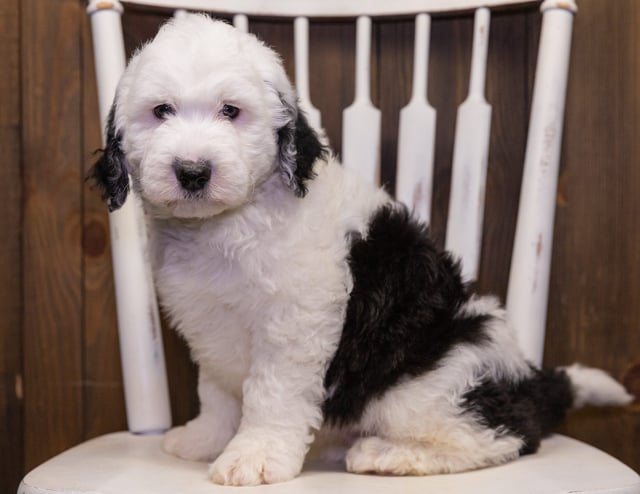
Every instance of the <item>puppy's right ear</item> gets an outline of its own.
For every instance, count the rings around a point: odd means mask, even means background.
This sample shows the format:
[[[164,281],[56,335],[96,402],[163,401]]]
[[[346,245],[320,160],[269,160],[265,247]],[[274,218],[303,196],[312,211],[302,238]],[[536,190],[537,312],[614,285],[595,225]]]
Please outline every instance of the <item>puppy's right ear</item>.
[[[102,198],[107,201],[108,208],[110,212],[119,209],[123,204],[127,196],[129,189],[129,181],[126,158],[121,146],[122,136],[120,132],[116,132],[115,125],[115,111],[116,105],[114,103],[110,111],[107,124],[107,136],[105,148],[98,151],[101,155],[88,174],[87,179],[92,180],[102,191]]]

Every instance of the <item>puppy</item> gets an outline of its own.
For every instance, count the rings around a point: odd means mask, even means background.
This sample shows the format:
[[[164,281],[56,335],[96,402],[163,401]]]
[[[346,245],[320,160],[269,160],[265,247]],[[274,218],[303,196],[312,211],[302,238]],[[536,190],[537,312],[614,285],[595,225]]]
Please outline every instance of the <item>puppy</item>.
[[[323,425],[349,431],[357,437],[346,454],[346,468],[353,472],[418,475],[461,471],[499,464],[536,451],[542,437],[561,421],[567,409],[585,404],[626,404],[631,398],[623,388],[601,371],[578,366],[542,371],[530,365],[519,350],[503,309],[494,298],[472,296],[461,279],[459,263],[448,253],[435,248],[425,227],[381,189],[374,188],[342,168],[307,122],[277,55],[253,36],[198,14],[168,21],[153,40],[133,56],[119,84],[108,123],[106,148],[92,171],[112,211],[122,206],[130,186],[141,197],[148,218],[153,269],[162,306],[188,344],[199,369],[200,414],[193,420],[166,433],[164,449],[186,459],[211,461],[209,477],[219,484],[248,485],[286,481],[298,475],[314,435]]]

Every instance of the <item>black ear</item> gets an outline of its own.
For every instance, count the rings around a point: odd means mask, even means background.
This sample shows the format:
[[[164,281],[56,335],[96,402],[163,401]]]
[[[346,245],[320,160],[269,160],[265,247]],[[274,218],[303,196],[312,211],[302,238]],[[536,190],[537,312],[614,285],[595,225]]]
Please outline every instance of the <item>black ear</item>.
[[[281,128],[278,132],[281,173],[285,182],[298,197],[304,197],[307,192],[306,182],[316,177],[312,166],[318,158],[326,158],[328,151],[326,147],[322,145],[315,130],[310,126],[303,112],[298,108],[287,108],[292,117],[288,124]]]
[[[109,114],[107,125],[107,136],[105,148],[98,151],[101,155],[88,174],[87,179],[92,180],[102,191],[102,198],[107,201],[108,208],[110,212],[119,209],[123,204],[127,196],[129,189],[129,181],[126,158],[121,147],[122,134],[116,132],[114,118],[115,120],[115,102]]]

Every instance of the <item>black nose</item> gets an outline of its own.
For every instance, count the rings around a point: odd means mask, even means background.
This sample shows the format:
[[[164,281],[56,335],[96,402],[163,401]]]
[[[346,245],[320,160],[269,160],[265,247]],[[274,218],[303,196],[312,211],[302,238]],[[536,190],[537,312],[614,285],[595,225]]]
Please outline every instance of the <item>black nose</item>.
[[[203,189],[209,181],[211,176],[211,165],[209,161],[204,160],[193,161],[189,160],[175,159],[173,166],[177,178],[182,187],[189,192],[195,192]]]

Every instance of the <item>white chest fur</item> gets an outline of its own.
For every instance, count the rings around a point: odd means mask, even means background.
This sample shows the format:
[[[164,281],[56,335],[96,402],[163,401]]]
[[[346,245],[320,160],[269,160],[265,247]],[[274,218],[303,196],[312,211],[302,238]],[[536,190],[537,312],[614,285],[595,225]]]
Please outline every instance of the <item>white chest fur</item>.
[[[347,233],[355,230],[364,233],[370,211],[381,202],[388,200],[386,194],[365,195],[362,202],[354,199],[354,191],[340,168],[334,165],[322,170],[304,199],[276,194],[271,190],[265,196],[270,203],[256,203],[244,206],[243,210],[199,222],[155,221],[152,226],[155,275],[162,304],[173,324],[186,339],[200,368],[212,374],[237,395],[249,371],[257,339],[287,340],[286,345],[312,358],[315,351],[322,351],[318,358],[325,360],[337,343],[351,286],[351,278],[347,262],[348,248]],[[293,327],[288,319],[297,321]]]

